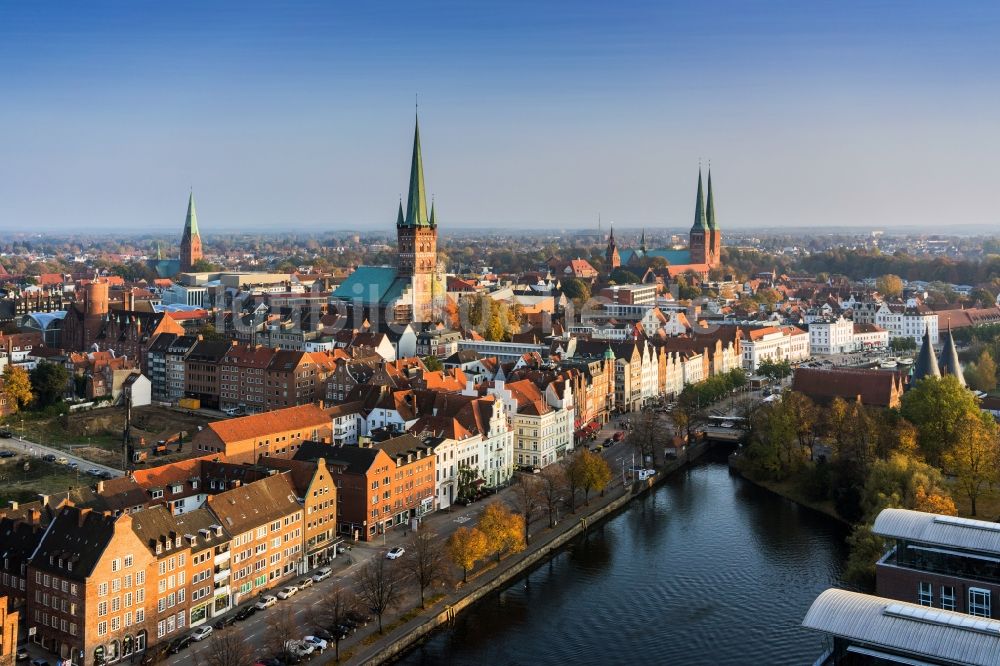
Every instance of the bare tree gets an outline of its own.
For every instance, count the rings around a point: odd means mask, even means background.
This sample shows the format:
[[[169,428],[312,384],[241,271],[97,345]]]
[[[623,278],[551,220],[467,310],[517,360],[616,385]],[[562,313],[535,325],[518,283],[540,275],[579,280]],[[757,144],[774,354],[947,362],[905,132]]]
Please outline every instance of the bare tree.
[[[213,632],[208,643],[208,649],[201,654],[198,663],[207,666],[245,666],[254,662],[254,652],[243,631],[233,626]]]
[[[320,627],[328,629],[333,636],[335,647],[335,659],[339,662],[339,645],[342,635],[338,627],[344,624],[348,617],[349,613],[357,607],[357,598],[353,592],[338,585],[327,589],[310,611],[310,617],[313,623]]]
[[[540,482],[540,497],[543,506],[548,515],[550,528],[555,526],[559,504],[568,491],[565,467],[561,464],[551,464],[542,470],[538,477]]]
[[[530,544],[530,524],[537,512],[543,508],[541,481],[530,473],[519,472],[514,483],[514,505],[524,520],[524,536],[526,544]]]
[[[374,557],[361,570],[358,582],[360,597],[378,617],[379,633],[383,633],[383,614],[399,601],[401,578],[398,571],[385,557]]]
[[[407,570],[413,574],[419,590],[421,608],[425,608],[425,593],[428,588],[442,579],[445,571],[445,555],[443,543],[436,534],[428,531],[419,531],[411,540],[406,549],[407,553],[406,566]]]
[[[286,646],[287,641],[291,640],[298,634],[298,624],[295,618],[291,605],[282,605],[268,611],[263,639],[263,646],[273,655],[286,655],[287,651]]]
[[[629,432],[628,441],[633,446],[645,465],[647,459],[651,461],[654,467],[656,459],[655,451],[657,442],[663,442],[663,433],[655,411],[649,409],[638,414],[633,429]]]

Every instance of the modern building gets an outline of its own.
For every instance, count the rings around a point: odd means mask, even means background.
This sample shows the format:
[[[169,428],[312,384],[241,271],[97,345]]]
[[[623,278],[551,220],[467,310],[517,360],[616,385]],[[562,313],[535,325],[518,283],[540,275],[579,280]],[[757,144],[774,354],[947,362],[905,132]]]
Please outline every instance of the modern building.
[[[839,589],[827,589],[815,600],[803,619],[802,626],[826,635],[832,644],[815,662],[813,666],[847,666],[904,664],[912,666],[936,665],[941,666],[994,666],[1000,662],[1000,620],[973,618],[953,611],[934,609],[910,603]]]
[[[884,509],[876,518],[871,531],[888,541],[890,548],[876,565],[876,592],[881,596],[925,606],[987,618],[1000,618],[1000,604],[993,604],[993,598],[1000,595],[1000,523],[955,517],[902,509]]]

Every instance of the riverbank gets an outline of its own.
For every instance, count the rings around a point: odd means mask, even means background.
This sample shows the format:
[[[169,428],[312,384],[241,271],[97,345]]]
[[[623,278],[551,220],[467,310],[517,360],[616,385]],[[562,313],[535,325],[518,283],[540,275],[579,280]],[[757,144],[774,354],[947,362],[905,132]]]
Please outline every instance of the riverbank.
[[[828,500],[820,501],[814,501],[805,497],[795,480],[791,479],[779,482],[756,478],[746,470],[739,456],[734,454],[729,457],[729,469],[736,473],[742,478],[755,485],[803,507],[819,512],[839,522],[848,527],[854,526],[837,513],[832,501]]]
[[[701,442],[691,447],[684,459],[667,461],[658,475],[644,483],[637,483],[618,488],[616,492],[592,499],[589,507],[580,507],[583,511],[553,527],[534,534],[532,544],[523,552],[507,558],[492,568],[482,572],[464,586],[447,594],[433,607],[392,628],[369,645],[355,651],[348,663],[383,664],[398,658],[437,630],[454,622],[457,615],[492,593],[508,585],[511,581],[550,559],[570,542],[623,509],[634,499],[647,493],[680,469],[699,459],[712,445],[707,442]],[[328,664],[336,663],[331,659]]]

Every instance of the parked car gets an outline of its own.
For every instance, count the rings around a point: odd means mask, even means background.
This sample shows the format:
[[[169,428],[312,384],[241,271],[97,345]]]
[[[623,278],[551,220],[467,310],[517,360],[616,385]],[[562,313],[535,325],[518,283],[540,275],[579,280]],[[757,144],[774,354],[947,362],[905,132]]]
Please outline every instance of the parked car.
[[[405,552],[405,548],[397,546],[388,551],[386,555],[386,559],[394,560],[400,558]]]
[[[613,438],[616,441],[622,441],[625,437],[625,432],[623,431],[616,431],[618,432],[614,433]]]
[[[57,458],[54,462],[58,464],[63,465],[69,465],[69,461],[65,456],[61,456]]]
[[[98,476],[103,479],[108,480],[114,478],[114,475],[110,472],[106,470],[99,472]]]
[[[213,624],[214,629],[219,630],[223,629],[233,624],[237,621],[237,616],[231,615],[220,619]]]
[[[258,610],[264,610],[271,607],[277,602],[277,598],[272,595],[263,595],[253,606]]]
[[[94,468],[90,468],[87,470],[87,474],[95,477],[100,476],[101,473],[99,469]]]
[[[0,429],[0,438],[9,438],[13,437],[13,434],[11,430],[7,429]]]
[[[42,460],[48,462],[55,462],[57,457],[53,454],[47,454],[43,456],[42,455]]]
[[[48,661],[42,658],[38,658],[31,660],[31,666],[50,666]]]
[[[191,644],[193,640],[190,635],[185,635],[174,640],[170,645],[167,650],[169,654],[177,654]]]
[[[190,637],[195,641],[201,641],[210,636],[213,632],[213,627],[209,625],[201,625],[193,630],[190,634]]]
[[[290,640],[285,643],[284,649],[286,653],[299,657],[305,657],[311,655],[316,650],[316,646],[303,640]]]
[[[17,662],[28,661],[29,659],[29,654],[25,646],[19,646],[16,650],[15,655],[15,659]]]
[[[72,469],[78,469],[79,467],[79,463],[75,462],[71,462],[67,465]]]
[[[257,612],[256,604],[253,605],[245,606],[236,613],[233,617],[234,621],[239,622],[244,620],[250,617]]]
[[[298,586],[293,585],[289,585],[282,588],[277,594],[278,599],[285,600],[295,595],[299,590]]]
[[[334,635],[326,629],[320,627],[313,630],[313,635],[316,637],[324,640],[328,642],[335,640]]]
[[[315,649],[322,653],[322,652],[326,650],[328,645],[328,641],[324,639],[317,636],[312,635],[304,636],[303,642],[313,645]]]
[[[324,580],[332,575],[332,569],[329,567],[324,567],[317,570],[312,576],[312,580],[315,582],[320,582]]]
[[[369,615],[360,611],[354,610],[348,612],[346,615],[349,621],[355,622],[363,626],[367,626],[368,623],[372,621],[372,617]]]
[[[305,578],[295,583],[299,590],[301,590],[312,586],[314,582],[312,578]]]
[[[277,658],[271,657],[262,659],[256,662],[254,666],[286,666],[286,662]]]
[[[0,458],[10,458],[15,456],[16,455],[13,451],[5,450],[0,450]]]

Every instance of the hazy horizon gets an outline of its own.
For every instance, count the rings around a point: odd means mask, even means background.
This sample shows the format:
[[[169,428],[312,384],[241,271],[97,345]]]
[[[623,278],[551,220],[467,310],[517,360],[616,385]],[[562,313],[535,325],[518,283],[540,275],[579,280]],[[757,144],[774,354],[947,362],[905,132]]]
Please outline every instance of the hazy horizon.
[[[425,176],[443,229],[596,228],[598,216],[623,228],[679,231],[691,223],[698,166],[711,164],[721,227],[742,231],[788,228],[924,228],[950,234],[997,224],[1000,131],[993,115],[1000,94],[1000,7],[986,1],[921,6],[903,2],[630,3],[381,3],[376,7],[302,1],[289,6],[255,2],[140,4],[119,0],[88,3],[8,3],[0,6],[0,120],[7,129],[0,166],[0,230],[181,232],[188,189],[194,187],[202,232],[391,230],[408,175],[415,93],[419,93]]]

